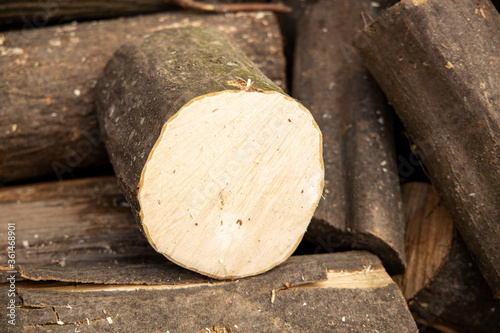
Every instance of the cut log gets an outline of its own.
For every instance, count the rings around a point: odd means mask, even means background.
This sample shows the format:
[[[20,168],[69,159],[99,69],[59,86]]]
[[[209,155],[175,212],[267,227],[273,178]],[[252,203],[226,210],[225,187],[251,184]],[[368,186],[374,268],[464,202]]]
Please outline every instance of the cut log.
[[[96,87],[96,98],[98,117],[112,163],[126,197],[143,232],[156,250],[182,266],[216,278],[234,278],[262,273],[283,261],[295,250],[303,235],[321,196],[324,176],[320,131],[310,113],[300,104],[286,95],[257,69],[244,54],[219,33],[198,28],[178,28],[154,33],[141,43],[130,43],[119,49],[106,67]]]
[[[71,0],[42,2],[35,0],[3,0],[0,4],[0,26],[18,25],[25,29],[43,27],[52,22],[66,22],[76,20],[100,19],[151,13],[163,11],[170,9],[183,8],[207,12],[217,12],[222,13],[240,11],[265,11],[288,12],[288,8],[278,3],[262,3],[264,0],[243,0],[250,3],[223,3],[210,3],[210,1],[178,0],[108,0],[104,2],[89,0]]]
[[[154,278],[159,275],[166,277],[176,275],[173,265],[152,266],[148,265],[114,265],[98,268],[89,263],[87,267],[94,277],[105,277],[97,284],[82,284],[78,278],[70,284],[33,282],[19,287],[19,307],[17,313],[16,332],[66,332],[70,331],[89,332],[116,330],[150,332],[323,332],[331,331],[348,332],[355,328],[373,332],[417,332],[416,326],[398,288],[385,271],[377,257],[366,252],[347,252],[333,254],[292,257],[274,270],[255,277],[233,281],[209,281],[198,275],[196,280],[181,278],[158,284]],[[129,277],[137,274],[144,276],[143,285],[130,284]],[[72,281],[63,275],[46,277],[57,281]],[[7,293],[3,286],[0,301],[4,304]],[[65,269],[69,276],[74,275],[70,266]]]
[[[33,264],[41,265],[55,263],[61,267],[84,262],[90,262],[97,266],[108,264],[115,261],[121,262],[137,262],[163,258],[154,251],[138,230],[128,204],[123,196],[115,177],[102,177],[59,182],[53,182],[30,185],[7,187],[0,189],[0,248],[6,250],[8,223],[15,223],[16,243],[16,265]],[[6,282],[8,267],[0,267],[0,282]],[[0,255],[2,266],[7,264],[7,252],[1,250]]]
[[[285,83],[285,64],[279,27],[274,16],[268,13],[228,15],[199,15],[179,12],[132,18],[65,25],[47,28],[6,32],[0,35],[0,68],[6,69],[0,72],[0,165],[0,184],[46,175],[55,175],[59,179],[67,179],[74,169],[109,163],[98,127],[93,102],[92,88],[107,62],[118,48],[127,41],[136,39],[143,35],[172,26],[200,26],[225,32],[249,56],[268,77],[278,84]]]
[[[422,328],[430,326],[445,332],[498,332],[500,320],[500,301],[494,298],[486,282],[479,271],[462,240],[454,228],[452,219],[438,195],[430,184],[412,182],[403,185],[402,190],[405,215],[407,221],[406,236],[407,269],[404,275],[396,278],[415,318]]]
[[[500,297],[500,225],[498,221],[500,202],[500,171],[499,167],[500,147],[500,88],[500,62],[499,58],[500,42],[500,16],[490,1],[448,0],[405,0],[390,8],[356,36],[355,43],[365,63],[388,97],[415,143],[418,155],[422,158],[431,180],[452,216],[461,235],[470,250],[476,258],[481,271],[496,297]]]
[[[357,31],[363,27],[363,13],[375,15],[372,1],[323,0],[309,5],[299,23],[295,60],[295,74],[293,84],[293,94],[310,109],[323,132],[325,168],[325,192],[306,235],[307,239],[315,243],[324,250],[331,251],[347,248],[359,248],[369,250],[379,256],[387,270],[392,274],[403,272],[405,267],[404,244],[404,225],[395,157],[395,149],[392,128],[393,112],[388,106],[382,93],[365,68],[351,43]]]

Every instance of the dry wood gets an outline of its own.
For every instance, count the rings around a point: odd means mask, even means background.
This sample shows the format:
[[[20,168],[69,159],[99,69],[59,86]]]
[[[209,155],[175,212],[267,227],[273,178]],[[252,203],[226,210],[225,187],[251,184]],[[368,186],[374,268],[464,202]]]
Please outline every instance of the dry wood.
[[[415,318],[423,326],[430,326],[445,332],[498,332],[500,320],[500,301],[493,298],[492,294],[460,237],[453,226],[452,219],[438,195],[429,183],[405,183],[402,188],[402,193],[405,215],[407,221],[406,236],[406,250],[408,266],[404,275],[396,278]]]
[[[348,252],[331,254],[293,257],[271,271],[255,277],[232,281],[208,281],[199,275],[197,280],[182,278],[158,284],[153,278],[163,269],[163,276],[176,275],[174,265],[153,266],[147,265],[113,265],[112,269],[99,269],[90,264],[86,267],[97,277],[105,277],[97,284],[82,284],[78,278],[71,285],[51,284],[38,282],[26,283],[18,288],[20,294],[18,313],[17,332],[64,332],[70,331],[90,332],[114,330],[153,332],[303,332],[350,331],[354,328],[372,332],[418,332],[415,324],[397,287],[385,271],[377,257],[366,252]],[[145,277],[142,285],[130,284],[129,277],[138,273]],[[45,277],[58,281],[71,281],[63,273],[56,277],[52,275]],[[72,267],[67,267],[66,273],[70,276],[75,276]],[[1,298],[6,294],[2,288]]]
[[[124,262],[145,260],[163,258],[153,250],[138,230],[128,205],[118,185],[115,177],[103,177],[68,181],[43,183],[31,185],[7,187],[0,189],[0,249],[7,249],[7,223],[16,223],[16,261],[17,265],[32,264],[42,265],[54,263],[62,267],[70,264],[89,262],[97,266],[108,264],[115,261]],[[6,252],[0,251],[0,260],[5,266],[7,262]],[[7,268],[2,269],[4,273],[0,274],[0,282],[5,282]]]
[[[302,237],[317,205],[323,189],[323,168],[320,131],[310,113],[300,104],[286,95],[257,69],[244,54],[219,33],[198,28],[178,28],[154,33],[141,43],[130,43],[119,49],[106,67],[96,87],[97,113],[112,163],[126,197],[145,235],[156,250],[182,266],[216,278],[234,278],[260,273],[285,260],[295,249]]]
[[[180,7],[198,11],[223,13],[241,11],[264,11],[289,12],[289,8],[279,3],[264,3],[257,1],[245,1],[248,3],[213,3],[187,0],[109,0],[100,2],[89,0],[57,0],[40,2],[36,0],[3,0],[0,4],[0,25],[22,25],[23,29],[28,28],[40,28],[52,22],[56,22],[89,19],[110,18],[130,15],[152,13]]]
[[[55,173],[59,179],[66,178],[73,169],[108,163],[94,111],[92,88],[106,63],[122,44],[158,30],[174,26],[200,26],[225,32],[251,58],[266,75],[278,84],[285,83],[285,65],[279,28],[274,16],[267,13],[228,15],[199,15],[187,13],[170,13],[142,17],[66,25],[41,29],[13,31],[0,34],[0,68],[5,69],[0,72],[0,119],[0,183],[8,182]]]
[[[468,247],[477,259],[481,271],[496,297],[500,297],[500,225],[498,221],[498,210],[500,206],[500,171],[499,167],[500,147],[500,88],[500,57],[500,16],[490,1],[448,0],[405,0],[390,8],[356,37],[356,45],[365,63],[384,91],[416,144],[417,152],[422,158],[429,176],[452,216],[460,233]]]
[[[312,241],[330,251],[345,247],[366,249],[378,255],[390,273],[401,273],[405,267],[404,244],[404,225],[396,167],[394,142],[392,130],[392,111],[388,106],[382,93],[363,65],[351,43],[357,31],[363,27],[363,15],[375,15],[375,8],[372,1],[323,0],[308,6],[303,17],[298,22],[298,33],[295,60],[294,95],[310,109],[322,131],[324,139],[325,179],[325,192],[306,235]]]

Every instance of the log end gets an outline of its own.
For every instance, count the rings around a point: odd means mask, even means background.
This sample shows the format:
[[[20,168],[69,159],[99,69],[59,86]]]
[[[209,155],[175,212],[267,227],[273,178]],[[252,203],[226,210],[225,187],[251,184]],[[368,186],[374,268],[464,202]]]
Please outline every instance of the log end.
[[[137,197],[141,207],[141,223],[148,240],[156,250],[181,266],[214,278],[239,278],[264,272],[287,259],[293,252],[301,240],[321,197],[324,184],[324,172],[321,133],[310,112],[293,99],[277,92],[224,91],[201,96],[188,103],[164,125],[161,133],[149,155],[141,176]]]

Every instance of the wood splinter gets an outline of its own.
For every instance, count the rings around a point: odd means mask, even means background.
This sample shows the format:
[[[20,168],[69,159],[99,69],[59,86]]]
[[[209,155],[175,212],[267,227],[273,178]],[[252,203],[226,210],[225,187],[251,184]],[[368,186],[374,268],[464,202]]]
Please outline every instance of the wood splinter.
[[[302,105],[286,95],[251,63],[242,52],[231,44],[223,35],[200,28],[179,28],[157,32],[144,39],[142,44],[133,43],[123,46],[108,63],[96,87],[98,117],[110,157],[121,186],[146,237],[156,250],[181,266],[215,278],[236,278],[261,273],[284,261],[295,250],[307,227],[321,196],[324,176],[321,133],[312,116]],[[244,85],[236,87],[227,83],[235,80]]]

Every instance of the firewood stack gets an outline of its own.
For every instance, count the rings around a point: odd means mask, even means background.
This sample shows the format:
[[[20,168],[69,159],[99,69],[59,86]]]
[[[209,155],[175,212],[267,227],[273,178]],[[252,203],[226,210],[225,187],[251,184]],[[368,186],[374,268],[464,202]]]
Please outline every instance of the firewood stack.
[[[446,0],[356,1],[338,0],[232,1],[228,0],[110,1],[22,1],[0,3],[0,276],[2,324],[7,332],[377,332],[499,332],[500,326],[500,16],[493,1]]]

